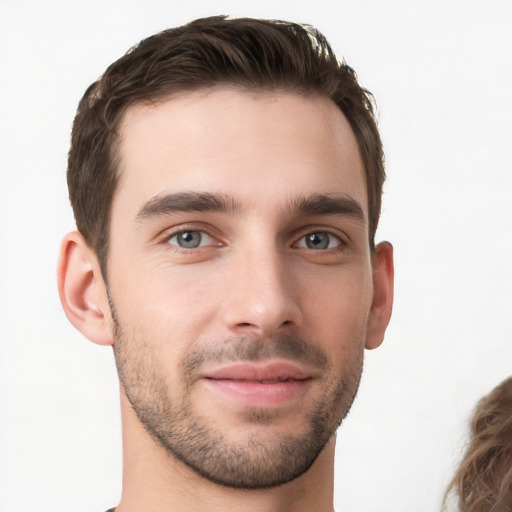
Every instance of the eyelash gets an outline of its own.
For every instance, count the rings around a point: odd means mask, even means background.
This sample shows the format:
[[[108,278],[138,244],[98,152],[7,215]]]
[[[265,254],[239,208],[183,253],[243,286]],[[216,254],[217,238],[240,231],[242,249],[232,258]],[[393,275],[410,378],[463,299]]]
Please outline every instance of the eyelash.
[[[203,242],[202,238],[205,236],[212,240],[216,240],[205,231],[199,230],[187,229],[189,230],[183,230],[175,233],[166,239],[167,243],[176,247],[180,250],[194,250],[202,246],[194,247],[190,248],[182,247],[176,244],[170,244],[170,242],[173,238],[178,237],[187,233],[198,233],[200,236],[199,243]]]
[[[172,250],[182,253],[186,253],[197,252],[199,249],[210,246],[221,246],[224,244],[218,241],[215,236],[211,234],[205,228],[189,227],[181,227],[180,229],[166,234],[162,238],[161,242],[172,247]],[[301,236],[290,246],[296,248],[309,250],[319,254],[328,252],[330,253],[344,250],[347,244],[343,237],[339,233],[335,233],[325,228],[317,228],[311,227],[306,231],[302,231]],[[187,232],[196,233],[209,237],[217,243],[209,243],[208,245],[189,248],[183,247],[169,242],[174,238]],[[336,241],[337,245],[333,247],[328,247],[324,249],[315,249],[310,247],[298,246],[302,241],[307,245],[306,237],[313,235],[327,235],[331,238],[328,243],[331,244],[333,239]]]
[[[334,233],[328,230],[322,229],[313,229],[304,234],[292,245],[296,247],[303,241],[307,246],[307,237],[310,237],[310,241],[313,235],[328,235],[329,238],[328,243],[329,246],[333,241],[338,244],[333,247],[328,247],[324,249],[315,249],[311,247],[299,247],[321,252],[339,250],[347,244],[343,240],[340,235]]]
[[[191,233],[199,233],[203,236],[205,235],[213,240],[211,241],[215,242],[207,245],[214,245],[220,246],[225,244],[220,243],[215,235],[211,234],[209,230],[203,227],[191,226],[190,227],[184,226],[180,226],[179,228],[174,230],[165,232],[163,236],[161,236],[160,241],[161,244],[169,246],[175,251],[185,253],[197,252],[197,250],[203,248],[203,247],[192,248],[188,249],[175,244],[170,243],[171,240],[176,237],[184,234],[188,232]]]

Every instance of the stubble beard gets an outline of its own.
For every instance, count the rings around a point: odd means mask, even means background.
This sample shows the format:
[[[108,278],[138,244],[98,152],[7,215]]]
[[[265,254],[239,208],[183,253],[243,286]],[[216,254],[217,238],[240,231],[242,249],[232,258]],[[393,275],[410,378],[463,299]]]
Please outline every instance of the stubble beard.
[[[206,349],[189,354],[180,364],[182,397],[173,404],[169,396],[169,386],[156,354],[152,353],[150,342],[129,338],[119,321],[111,304],[115,340],[114,351],[119,378],[127,398],[141,423],[156,442],[171,457],[179,460],[199,475],[214,483],[236,489],[260,489],[273,487],[288,483],[308,471],[349,411],[358,389],[363,365],[363,353],[362,342],[354,357],[338,375],[330,369],[330,362],[322,349],[295,337],[279,337],[266,344],[254,339],[237,339],[208,345]],[[275,413],[269,409],[251,408],[243,412],[246,425],[264,425],[269,435],[253,434],[238,442],[232,441],[222,432],[208,424],[208,419],[192,411],[191,388],[193,377],[201,365],[210,361],[255,361],[273,358],[280,357],[294,361],[312,363],[327,376],[322,393],[312,411],[306,415],[302,427],[285,435],[273,436],[271,427]]]

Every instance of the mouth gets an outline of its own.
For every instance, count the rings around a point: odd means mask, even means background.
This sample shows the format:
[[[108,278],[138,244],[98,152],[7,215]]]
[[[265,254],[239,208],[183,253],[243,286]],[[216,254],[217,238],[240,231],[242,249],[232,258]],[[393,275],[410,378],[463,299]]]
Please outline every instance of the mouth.
[[[202,375],[202,380],[207,387],[217,395],[228,401],[247,407],[255,407],[264,408],[281,406],[300,398],[306,391],[313,379],[312,373],[304,370],[291,363],[285,362],[274,362],[265,364],[237,364],[208,371]]]

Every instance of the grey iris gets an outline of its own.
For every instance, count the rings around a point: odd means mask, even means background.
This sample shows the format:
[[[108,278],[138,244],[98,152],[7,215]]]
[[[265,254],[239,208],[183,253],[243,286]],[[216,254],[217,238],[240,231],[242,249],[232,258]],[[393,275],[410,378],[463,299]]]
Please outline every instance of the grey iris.
[[[200,231],[185,231],[177,235],[177,242],[180,247],[185,248],[195,248],[199,246],[201,242],[202,237]]]
[[[306,236],[306,246],[311,249],[321,250],[328,248],[330,239],[328,233],[312,233]]]

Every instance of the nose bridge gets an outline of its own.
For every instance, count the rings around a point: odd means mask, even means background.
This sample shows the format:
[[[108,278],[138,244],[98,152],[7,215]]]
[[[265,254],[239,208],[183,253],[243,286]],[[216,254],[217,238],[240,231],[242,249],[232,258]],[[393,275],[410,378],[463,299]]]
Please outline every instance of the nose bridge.
[[[234,254],[229,274],[229,297],[225,313],[225,320],[230,330],[250,329],[262,336],[270,336],[284,326],[291,326],[300,324],[302,317],[296,294],[295,284],[292,278],[293,269],[287,263],[285,254],[279,248],[275,241],[267,239],[258,241],[253,239],[253,243]]]

